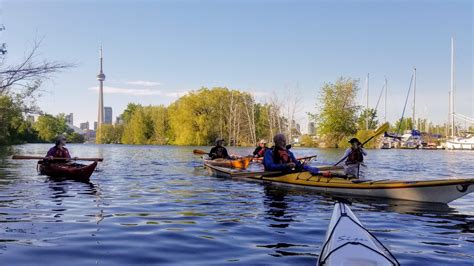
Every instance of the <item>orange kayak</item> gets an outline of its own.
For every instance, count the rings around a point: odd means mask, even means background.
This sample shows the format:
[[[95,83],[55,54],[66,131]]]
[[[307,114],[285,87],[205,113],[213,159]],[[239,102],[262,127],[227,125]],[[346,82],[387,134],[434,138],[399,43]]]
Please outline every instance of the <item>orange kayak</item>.
[[[253,158],[249,157],[244,157],[246,158],[234,159],[213,159],[215,160],[205,159],[204,162],[205,164],[222,167],[232,168],[241,169],[246,169],[249,165]]]

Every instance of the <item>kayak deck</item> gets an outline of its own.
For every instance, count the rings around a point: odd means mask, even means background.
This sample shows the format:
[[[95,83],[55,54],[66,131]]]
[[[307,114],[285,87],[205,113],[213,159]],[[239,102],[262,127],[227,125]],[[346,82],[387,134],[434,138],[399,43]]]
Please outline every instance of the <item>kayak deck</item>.
[[[206,168],[214,175],[219,177],[242,178],[302,187],[325,192],[363,196],[389,198],[424,202],[447,203],[474,191],[474,178],[468,179],[451,179],[416,181],[384,180],[367,180],[349,179],[337,177],[327,177],[304,172],[284,174],[280,172],[270,172],[229,169],[205,164]]]
[[[331,218],[325,240],[318,259],[318,265],[399,265],[398,261],[382,243],[364,227],[346,204],[342,203],[336,203]]]

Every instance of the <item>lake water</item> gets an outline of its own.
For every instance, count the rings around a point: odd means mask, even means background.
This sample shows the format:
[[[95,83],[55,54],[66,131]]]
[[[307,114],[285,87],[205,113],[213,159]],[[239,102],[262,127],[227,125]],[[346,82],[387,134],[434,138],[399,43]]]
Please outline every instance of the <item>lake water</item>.
[[[89,184],[71,181],[58,182],[37,174],[35,161],[14,161],[9,159],[11,154],[45,154],[50,145],[29,144],[0,149],[0,264],[130,264],[143,263],[147,264],[264,265],[314,265],[322,245],[333,208],[333,199],[328,195],[268,184],[216,178],[208,175],[199,158],[191,153],[195,147],[103,145],[68,145],[74,157],[104,157],[104,161],[93,175]],[[372,199],[353,199],[352,209],[364,225],[386,245],[403,265],[474,265],[474,193],[446,205]],[[366,175],[374,179],[416,179],[462,177],[474,177],[474,152],[399,150],[368,150]],[[317,154],[319,162],[336,162],[343,150],[293,149],[297,156]],[[244,148],[230,149],[233,153],[248,154],[252,149]]]

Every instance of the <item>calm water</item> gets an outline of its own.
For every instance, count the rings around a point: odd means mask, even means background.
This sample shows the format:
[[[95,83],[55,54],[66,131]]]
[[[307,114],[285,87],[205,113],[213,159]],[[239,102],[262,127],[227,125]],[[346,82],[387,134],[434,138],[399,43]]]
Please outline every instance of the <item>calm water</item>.
[[[93,175],[89,184],[71,181],[56,182],[37,174],[35,161],[13,161],[7,156],[13,154],[44,154],[50,145],[23,145],[1,150],[0,159],[0,264],[122,264],[143,263],[152,264],[202,264],[211,265],[234,264],[256,265],[271,264],[314,265],[322,245],[332,210],[333,199],[328,195],[258,183],[209,177],[198,157],[191,155],[192,147],[68,145],[74,156],[92,157],[99,156],[106,158]],[[447,264],[474,265],[474,195],[471,194],[448,205],[430,205],[411,202],[355,199],[352,208],[363,224],[389,248],[403,265],[443,265]],[[421,179],[455,177],[474,177],[474,152],[421,151],[399,150],[369,150],[367,174],[374,178]],[[319,153],[319,162],[334,162],[343,151],[334,150],[294,149],[297,156]],[[247,154],[251,149],[236,149],[234,153]]]

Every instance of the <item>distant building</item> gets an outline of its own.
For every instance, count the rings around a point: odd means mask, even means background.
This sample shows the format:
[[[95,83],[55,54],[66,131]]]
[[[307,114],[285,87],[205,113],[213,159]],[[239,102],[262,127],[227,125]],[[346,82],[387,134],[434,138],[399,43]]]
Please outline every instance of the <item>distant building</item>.
[[[89,122],[83,122],[85,123],[80,123],[80,129],[85,130],[87,130],[85,131],[89,130]]]
[[[98,123],[96,120],[94,123],[94,131],[97,131]]]
[[[71,113],[65,116],[66,124],[71,125],[73,125],[73,113]]]
[[[314,122],[309,122],[308,125],[308,133],[311,137],[312,136],[316,135],[316,131],[315,124]]]
[[[117,116],[116,119],[115,123],[116,125],[120,125],[123,124],[123,118],[122,120],[121,116]]]
[[[104,123],[107,124],[112,124],[112,119],[113,115],[112,111],[112,107],[104,107]]]

